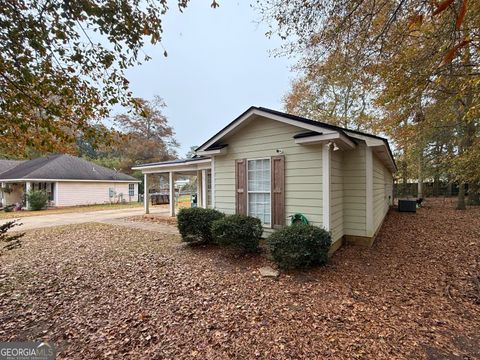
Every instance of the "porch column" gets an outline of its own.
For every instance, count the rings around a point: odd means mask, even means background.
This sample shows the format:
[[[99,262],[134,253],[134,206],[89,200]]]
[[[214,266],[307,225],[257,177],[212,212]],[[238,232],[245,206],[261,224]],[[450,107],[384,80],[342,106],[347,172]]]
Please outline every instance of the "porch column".
[[[26,208],[28,209],[30,208],[30,204],[29,203],[27,194],[29,193],[32,188],[32,186],[31,182],[26,182],[26,186],[25,197],[26,200],[25,201]]]
[[[331,164],[330,143],[323,145],[322,154],[322,198],[323,196],[322,205],[323,217],[322,221],[323,223],[323,227],[326,231],[330,231],[330,201],[331,193],[330,186],[331,180],[330,176]]]
[[[59,183],[55,181],[53,189],[54,195],[54,202],[55,206],[59,206],[59,188]]]
[[[202,182],[201,186],[202,198],[202,206],[203,208],[207,208],[208,206],[208,201],[207,182],[207,172],[204,168],[201,172],[202,172]]]
[[[203,195],[201,186],[202,182],[202,174],[201,170],[197,170],[197,193],[197,207],[203,207]]]
[[[175,215],[175,200],[174,195],[175,197],[174,180],[174,174],[171,170],[169,173],[169,210],[170,216],[174,217]]]
[[[145,214],[149,214],[149,204],[150,202],[148,188],[149,184],[148,183],[148,175],[146,172],[144,175],[144,210]]]
[[[2,192],[1,197],[1,201],[0,205],[3,207],[6,206],[5,192],[3,192],[3,190],[5,187],[5,183],[2,183],[0,184],[2,189],[1,192]]]

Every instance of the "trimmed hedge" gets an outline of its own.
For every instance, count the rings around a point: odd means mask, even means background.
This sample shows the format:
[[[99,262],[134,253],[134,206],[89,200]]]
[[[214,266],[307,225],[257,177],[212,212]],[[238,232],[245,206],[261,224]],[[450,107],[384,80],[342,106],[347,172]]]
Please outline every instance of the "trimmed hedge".
[[[214,241],[219,244],[236,247],[248,252],[253,252],[258,251],[259,241],[263,232],[263,228],[260,220],[251,216],[241,215],[231,215],[221,219],[217,220],[212,223],[212,233],[214,237]]]
[[[28,210],[38,211],[46,207],[48,203],[48,196],[46,192],[42,190],[32,190],[28,192],[26,196],[28,200],[29,208]]]
[[[268,248],[274,260],[281,268],[285,269],[302,268],[317,265],[322,265],[326,263],[328,259],[328,253],[331,243],[331,236],[326,230],[307,224],[296,224],[274,232],[268,239]]]
[[[213,239],[211,228],[213,221],[221,219],[226,215],[214,209],[194,208],[185,208],[180,210],[177,216],[177,222],[179,231],[184,242],[211,243]]]

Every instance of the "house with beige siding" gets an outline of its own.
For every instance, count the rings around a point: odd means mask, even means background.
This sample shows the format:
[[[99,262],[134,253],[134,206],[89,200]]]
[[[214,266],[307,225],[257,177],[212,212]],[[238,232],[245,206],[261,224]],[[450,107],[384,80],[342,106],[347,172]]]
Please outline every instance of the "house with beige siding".
[[[334,250],[344,241],[371,244],[393,202],[393,176],[396,166],[387,140],[381,137],[312,120],[260,107],[251,107],[196,149],[196,156],[190,159],[140,165],[134,169],[142,170],[147,185],[149,174],[168,174],[170,186],[170,199],[174,198],[173,187],[176,175],[197,175],[199,206],[214,208],[228,214],[246,214],[260,218],[264,226],[264,235],[289,224],[292,216],[299,213],[304,215],[311,224],[321,227],[331,232]],[[170,215],[175,216],[175,203],[170,201]],[[145,212],[149,211],[148,195],[145,195]]]
[[[46,192],[49,198],[49,206],[59,207],[70,206],[138,201],[138,179],[98,165],[80,158],[69,155],[52,155],[24,161],[0,160],[0,198],[2,206],[14,205],[18,204],[28,208],[28,204],[25,194],[32,190],[41,190]]]

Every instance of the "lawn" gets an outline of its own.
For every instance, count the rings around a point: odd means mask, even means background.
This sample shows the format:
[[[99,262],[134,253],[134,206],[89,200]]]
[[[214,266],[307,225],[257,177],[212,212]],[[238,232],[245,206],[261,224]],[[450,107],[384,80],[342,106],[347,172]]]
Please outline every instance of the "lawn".
[[[8,212],[0,211],[0,219],[9,219],[14,218],[35,216],[42,215],[56,214],[78,212],[99,211],[97,210],[124,209],[144,206],[143,203],[135,202],[130,203],[108,204],[82,205],[82,206],[63,207],[59,208],[53,208],[37,211],[28,211],[28,210],[17,212]]]
[[[7,341],[25,339],[43,339],[52,341],[62,350],[59,358],[80,359],[114,358],[155,359],[197,358],[202,359],[293,359],[346,359],[350,358],[377,359],[480,359],[480,208],[457,212],[448,203],[430,202],[415,215],[390,212],[373,248],[346,246],[339,250],[326,267],[303,272],[282,273],[278,279],[261,278],[256,269],[270,263],[261,255],[240,256],[226,250],[213,247],[190,248],[180,244],[177,236],[95,224],[90,224],[37,230],[26,234],[23,248],[4,254],[0,260],[0,340]]]

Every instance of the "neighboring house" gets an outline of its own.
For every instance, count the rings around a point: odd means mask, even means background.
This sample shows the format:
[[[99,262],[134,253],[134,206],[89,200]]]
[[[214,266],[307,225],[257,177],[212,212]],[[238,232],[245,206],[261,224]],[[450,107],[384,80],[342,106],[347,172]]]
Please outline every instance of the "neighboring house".
[[[338,248],[344,240],[368,244],[372,242],[393,200],[393,174],[397,169],[387,140],[380,137],[311,120],[264,108],[251,107],[228,125],[196,149],[197,158],[141,165],[135,168],[141,170],[148,182],[148,174],[169,173],[170,184],[174,183],[175,174],[195,174],[199,180],[199,205],[206,207],[210,202],[212,207],[228,214],[240,213],[255,216],[262,220],[266,235],[275,229],[289,224],[291,215],[302,212],[312,225],[321,226],[332,233],[333,249]],[[169,211],[174,215],[173,203]],[[148,201],[144,205],[148,213]]]
[[[25,205],[25,193],[31,190],[44,190],[49,195],[49,205],[59,207],[80,205],[138,201],[138,180],[130,176],[95,164],[77,157],[69,155],[52,155],[31,160],[23,161],[0,160],[0,180],[1,186],[0,197],[3,206],[19,203]]]

